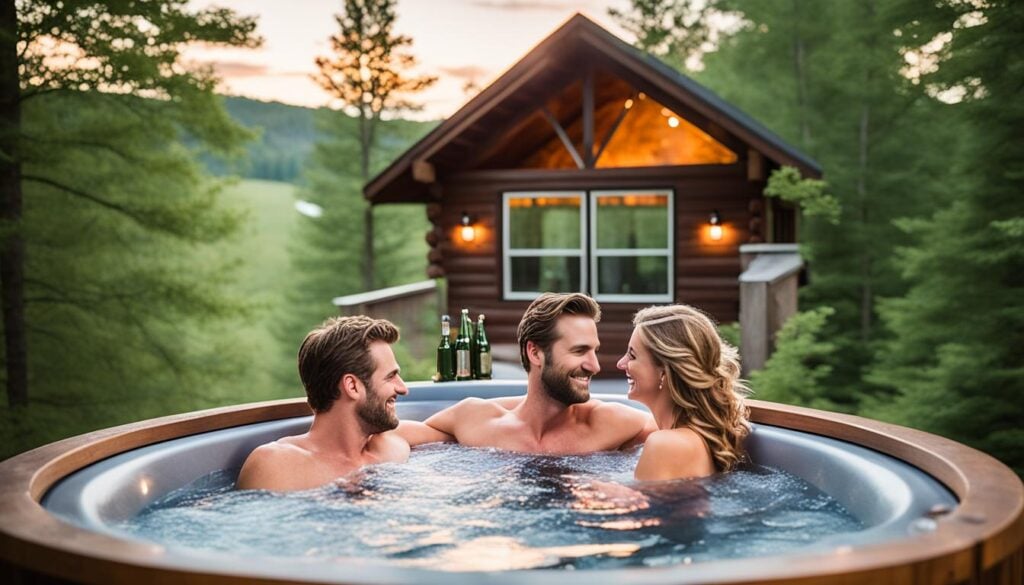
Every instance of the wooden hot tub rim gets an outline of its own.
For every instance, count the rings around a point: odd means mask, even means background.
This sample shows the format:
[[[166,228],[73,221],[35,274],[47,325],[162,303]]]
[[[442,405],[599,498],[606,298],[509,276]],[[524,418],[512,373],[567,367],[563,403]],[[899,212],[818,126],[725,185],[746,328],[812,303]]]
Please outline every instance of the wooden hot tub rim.
[[[751,419],[756,422],[825,436],[861,445],[906,461],[938,479],[956,495],[961,504],[950,513],[939,518],[937,531],[878,546],[863,547],[845,558],[809,555],[779,565],[770,557],[718,562],[733,569],[746,567],[756,572],[734,572],[734,578],[714,578],[710,581],[744,582],[742,575],[754,582],[827,583],[840,573],[857,575],[856,582],[866,583],[901,575],[900,581],[928,580],[955,583],[971,581],[981,574],[1008,564],[1016,577],[1024,551],[1024,487],[1014,472],[990,456],[937,435],[859,417],[751,400]],[[157,576],[219,582],[254,582],[253,578],[214,573],[204,574],[161,564],[159,545],[122,540],[69,525],[43,510],[38,501],[60,479],[88,465],[120,453],[178,437],[254,423],[307,415],[310,411],[304,399],[289,399],[207,410],[143,421],[74,437],[35,449],[0,462],[0,560],[45,574],[92,582],[126,582]],[[283,582],[272,579],[255,579],[262,583]]]

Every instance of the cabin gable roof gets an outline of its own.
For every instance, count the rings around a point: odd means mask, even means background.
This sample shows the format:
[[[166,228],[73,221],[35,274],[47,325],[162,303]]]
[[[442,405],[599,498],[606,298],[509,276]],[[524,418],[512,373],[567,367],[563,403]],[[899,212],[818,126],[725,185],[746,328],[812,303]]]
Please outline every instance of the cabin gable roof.
[[[652,56],[624,42],[582,15],[577,14],[544,40],[499,78],[410,148],[364,187],[364,195],[372,203],[426,202],[433,199],[428,184],[438,175],[471,168],[466,166],[471,160],[479,163],[489,153],[500,149],[502,140],[531,122],[530,118],[553,96],[565,92],[582,77],[581,69],[591,64],[662,103],[733,149],[741,146],[754,150],[777,164],[795,166],[807,177],[821,177],[821,168],[814,160],[791,146],[754,119],[701,85]]]

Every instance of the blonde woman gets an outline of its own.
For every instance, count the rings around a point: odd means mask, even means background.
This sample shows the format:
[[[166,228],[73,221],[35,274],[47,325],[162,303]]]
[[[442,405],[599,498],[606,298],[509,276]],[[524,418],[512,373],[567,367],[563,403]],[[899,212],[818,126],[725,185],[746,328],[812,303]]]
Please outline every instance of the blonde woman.
[[[644,308],[634,316],[634,329],[626,352],[616,366],[628,376],[630,398],[646,405],[651,411],[659,429],[648,436],[635,473],[636,480],[660,480],[702,477],[731,470],[744,459],[743,440],[749,432],[748,411],[743,399],[749,391],[739,378],[740,368],[737,349],[722,341],[715,325],[705,314],[690,306],[673,305]]]

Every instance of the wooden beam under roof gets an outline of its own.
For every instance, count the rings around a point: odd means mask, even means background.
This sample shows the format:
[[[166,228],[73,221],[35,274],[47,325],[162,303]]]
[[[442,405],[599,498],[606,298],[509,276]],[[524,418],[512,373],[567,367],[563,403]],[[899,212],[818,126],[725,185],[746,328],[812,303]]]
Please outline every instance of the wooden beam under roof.
[[[436,172],[433,164],[423,159],[417,159],[413,161],[412,168],[412,174],[415,181],[420,183],[431,184],[436,182]]]

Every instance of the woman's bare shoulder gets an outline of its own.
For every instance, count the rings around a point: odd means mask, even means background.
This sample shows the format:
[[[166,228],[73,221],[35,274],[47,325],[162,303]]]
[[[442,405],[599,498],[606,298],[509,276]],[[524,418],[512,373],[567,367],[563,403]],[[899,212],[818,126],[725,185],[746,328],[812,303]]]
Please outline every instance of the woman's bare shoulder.
[[[635,473],[635,478],[639,480],[661,480],[703,477],[714,473],[714,467],[704,440],[693,430],[686,428],[679,428],[655,431],[649,435]]]
[[[690,455],[703,454],[706,450],[704,440],[693,430],[684,427],[680,428],[659,430],[650,434],[644,444],[645,451],[650,450],[656,454],[671,455]]]

